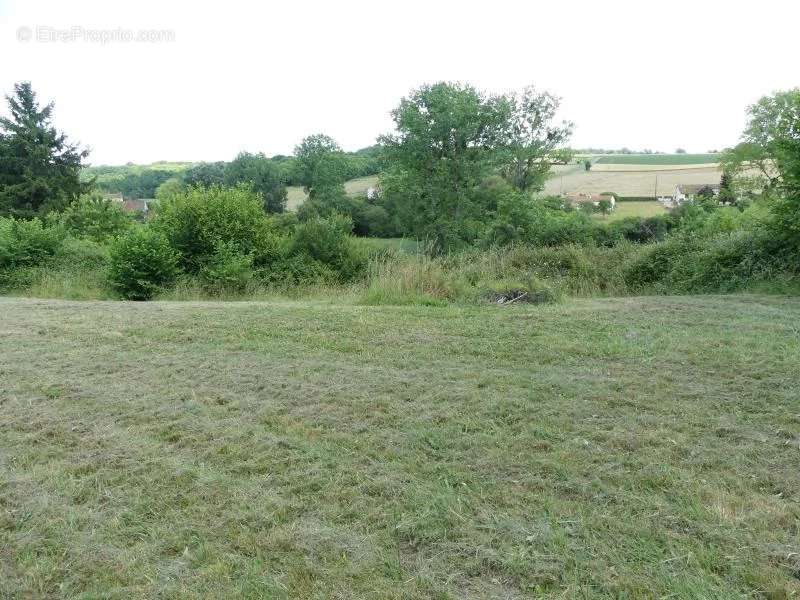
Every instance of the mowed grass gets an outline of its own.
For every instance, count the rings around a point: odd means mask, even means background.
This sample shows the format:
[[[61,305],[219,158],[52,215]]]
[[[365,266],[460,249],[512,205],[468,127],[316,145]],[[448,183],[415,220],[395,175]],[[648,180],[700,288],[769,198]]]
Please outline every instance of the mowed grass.
[[[365,307],[316,303],[117,303],[0,299],[0,597],[163,598],[791,598],[800,593],[800,390],[800,300],[755,295],[584,300],[548,307]]]
[[[616,203],[614,211],[605,216],[597,212],[592,216],[601,221],[611,221],[618,220],[630,217],[641,217],[645,218],[667,213],[667,211],[662,204],[654,200],[655,201],[625,201]]]
[[[596,160],[596,164],[620,164],[643,165],[684,165],[714,163],[719,162],[721,154],[716,153],[694,154],[621,154],[605,155],[599,156]]]

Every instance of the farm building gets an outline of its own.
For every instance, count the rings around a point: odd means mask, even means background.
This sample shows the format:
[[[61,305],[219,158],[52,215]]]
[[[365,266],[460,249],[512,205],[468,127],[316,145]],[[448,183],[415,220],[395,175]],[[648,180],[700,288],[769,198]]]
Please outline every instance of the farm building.
[[[720,191],[720,184],[718,181],[714,183],[690,184],[678,184],[673,195],[673,201],[675,204],[679,204],[687,200],[692,200],[696,195],[705,193],[710,194],[714,196],[718,196]]]
[[[591,205],[595,207],[599,206],[600,202],[604,200],[609,202],[612,210],[614,210],[616,203],[615,197],[610,194],[589,194],[579,193],[565,196],[566,201],[574,207],[581,207],[587,205]]]
[[[144,214],[148,212],[149,208],[148,205],[155,200],[153,199],[129,199],[123,201],[123,209],[130,213],[140,213]]]

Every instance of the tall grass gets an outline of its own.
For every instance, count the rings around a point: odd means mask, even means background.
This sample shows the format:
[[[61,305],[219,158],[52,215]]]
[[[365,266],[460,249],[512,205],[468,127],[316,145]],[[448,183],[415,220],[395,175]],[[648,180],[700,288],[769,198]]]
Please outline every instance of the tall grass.
[[[366,304],[434,304],[446,302],[475,302],[509,291],[516,290],[526,294],[526,298],[556,298],[562,295],[577,296],[602,296],[625,295],[628,291],[623,275],[623,265],[641,250],[633,244],[622,244],[612,248],[577,246],[545,247],[515,246],[480,251],[472,250],[446,256],[433,258],[424,254],[393,256],[373,261],[368,270],[361,301]]]

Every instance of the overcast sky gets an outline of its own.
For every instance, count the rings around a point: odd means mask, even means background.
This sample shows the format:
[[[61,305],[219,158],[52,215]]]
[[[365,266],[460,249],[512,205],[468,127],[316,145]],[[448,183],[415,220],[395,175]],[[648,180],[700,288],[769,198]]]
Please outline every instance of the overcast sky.
[[[562,116],[576,123],[573,147],[627,147],[672,151],[678,146],[697,153],[734,144],[745,122],[745,108],[764,94],[800,85],[798,34],[800,3],[794,0],[747,2],[701,0],[660,2],[603,0],[588,2],[490,1],[359,1],[223,2],[0,0],[0,91],[8,93],[16,81],[30,80],[43,99],[56,101],[55,124],[92,149],[91,164],[145,163],[160,160],[229,160],[240,150],[288,154],[305,134],[327,132],[349,151],[374,143],[376,136],[392,129],[390,111],[413,87],[440,80],[459,80],[491,92],[504,92],[532,84],[563,97]],[[159,41],[101,41],[102,36],[139,35],[140,30],[166,30]]]

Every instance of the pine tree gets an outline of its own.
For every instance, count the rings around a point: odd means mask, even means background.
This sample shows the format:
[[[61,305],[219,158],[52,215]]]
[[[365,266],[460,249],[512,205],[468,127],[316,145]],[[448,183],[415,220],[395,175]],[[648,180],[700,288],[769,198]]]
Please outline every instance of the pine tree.
[[[81,183],[79,176],[83,161],[89,154],[88,149],[80,149],[77,144],[70,144],[63,133],[57,131],[51,122],[53,102],[41,108],[29,81],[15,84],[13,94],[6,96],[10,112],[10,118],[0,118],[0,215],[4,214],[25,217],[63,208],[91,187],[91,183]]]

